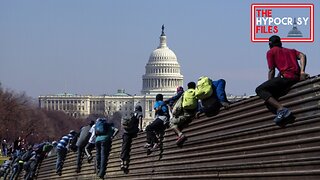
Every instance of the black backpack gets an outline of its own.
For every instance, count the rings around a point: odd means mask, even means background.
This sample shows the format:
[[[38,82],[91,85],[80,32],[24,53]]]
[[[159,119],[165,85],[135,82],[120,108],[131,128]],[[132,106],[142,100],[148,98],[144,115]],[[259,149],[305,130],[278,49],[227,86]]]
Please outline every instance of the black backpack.
[[[140,121],[139,120],[138,117],[138,113],[131,113],[131,114],[130,118],[124,119],[123,120],[122,124],[124,128],[124,129],[129,130],[133,128],[134,128],[135,121],[136,122]]]
[[[77,147],[76,143],[79,136],[78,132],[77,134],[75,134],[69,142],[69,149],[74,152],[76,152],[78,148]]]

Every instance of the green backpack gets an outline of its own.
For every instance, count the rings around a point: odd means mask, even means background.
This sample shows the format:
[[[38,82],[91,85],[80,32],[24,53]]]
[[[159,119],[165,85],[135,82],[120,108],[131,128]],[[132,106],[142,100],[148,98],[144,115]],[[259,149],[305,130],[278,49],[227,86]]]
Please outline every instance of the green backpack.
[[[193,110],[197,108],[197,101],[196,94],[194,89],[189,89],[185,91],[183,95],[182,107],[187,110]]]
[[[203,76],[199,78],[197,84],[196,91],[195,96],[196,94],[196,98],[200,99],[200,100],[208,98],[212,95],[213,91],[212,86],[212,80],[207,77]]]

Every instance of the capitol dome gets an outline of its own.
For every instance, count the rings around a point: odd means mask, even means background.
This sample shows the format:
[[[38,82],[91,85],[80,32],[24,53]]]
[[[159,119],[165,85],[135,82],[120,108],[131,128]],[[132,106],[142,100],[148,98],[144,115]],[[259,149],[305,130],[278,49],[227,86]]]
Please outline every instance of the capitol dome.
[[[152,61],[159,61],[163,59],[164,60],[169,60],[176,61],[177,63],[177,58],[174,52],[167,47],[165,48],[157,49],[152,52],[149,58],[149,62]]]
[[[288,37],[303,37],[302,33],[299,29],[298,31],[297,25],[296,18],[294,18],[293,27],[289,32],[287,36]]]
[[[301,31],[296,28],[298,27],[293,27],[293,29],[289,31],[288,35],[286,36],[289,37],[303,37],[302,32]]]
[[[157,49],[154,50],[151,54],[145,68],[147,72],[143,76],[143,83],[142,94],[154,94],[161,93],[165,95],[172,95],[176,93],[176,88],[183,85],[183,76],[180,72],[180,66],[178,62],[177,58],[175,54],[172,50],[168,48],[166,41],[166,36],[164,32],[164,26],[162,26],[162,32],[160,38],[160,43]]]

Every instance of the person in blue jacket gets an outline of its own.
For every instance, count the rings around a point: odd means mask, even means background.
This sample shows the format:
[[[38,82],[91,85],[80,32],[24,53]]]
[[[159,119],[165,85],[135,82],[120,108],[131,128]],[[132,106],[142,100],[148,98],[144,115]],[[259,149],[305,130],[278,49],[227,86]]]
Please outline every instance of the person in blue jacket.
[[[111,149],[112,144],[112,140],[117,134],[119,130],[115,128],[113,123],[108,123],[106,118],[98,118],[96,122],[95,126],[96,144],[95,142],[96,148],[96,163],[97,175],[100,179],[104,179],[105,174],[106,174],[109,156]]]
[[[157,94],[156,97],[156,101],[154,105],[155,114],[155,118],[153,122],[146,127],[146,137],[147,141],[144,147],[148,149],[147,154],[148,154],[156,149],[160,147],[163,135],[165,130],[169,124],[170,115],[168,106],[164,103],[162,94]],[[160,138],[158,140],[157,135],[158,134]]]
[[[62,171],[64,162],[68,151],[68,146],[73,137],[77,134],[74,130],[71,130],[69,134],[62,137],[58,143],[57,148],[57,154],[56,169],[56,173],[60,176],[62,175]]]

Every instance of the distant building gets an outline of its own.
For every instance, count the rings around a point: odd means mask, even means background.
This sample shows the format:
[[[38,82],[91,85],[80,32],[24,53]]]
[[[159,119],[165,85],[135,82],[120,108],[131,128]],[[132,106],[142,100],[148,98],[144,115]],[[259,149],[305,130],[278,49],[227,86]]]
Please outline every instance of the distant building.
[[[134,107],[139,104],[143,107],[144,121],[144,126],[154,118],[154,112],[153,107],[156,94],[160,93],[164,95],[164,99],[168,98],[174,95],[178,86],[183,86],[183,76],[180,71],[180,66],[174,52],[168,48],[166,41],[166,36],[164,32],[164,27],[162,27],[162,32],[160,38],[160,45],[151,54],[148,62],[145,67],[146,71],[142,78],[143,82],[142,86],[141,95],[131,95],[126,93],[124,89],[121,89],[116,93],[112,95],[102,95],[98,96],[88,95],[61,94],[51,95],[39,96],[39,107],[49,110],[58,110],[66,112],[69,115],[75,117],[86,117],[92,114],[112,115],[116,112],[120,112],[124,118],[130,116],[130,113],[134,111]],[[242,96],[230,96],[230,101],[235,100],[242,99]]]
[[[293,27],[289,32],[287,36],[288,37],[303,37],[303,35],[301,31],[299,29],[298,31],[297,25],[296,18],[294,18]]]

